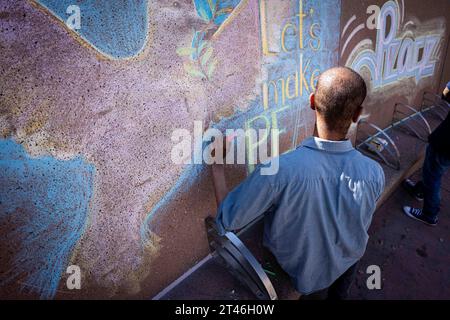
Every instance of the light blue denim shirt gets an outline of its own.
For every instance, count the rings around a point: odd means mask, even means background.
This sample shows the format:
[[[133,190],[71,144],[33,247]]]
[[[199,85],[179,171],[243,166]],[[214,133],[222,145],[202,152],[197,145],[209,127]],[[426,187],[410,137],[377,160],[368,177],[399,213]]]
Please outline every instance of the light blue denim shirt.
[[[265,214],[264,244],[275,256],[282,267],[291,277],[297,290],[303,294],[308,294],[328,287],[343,273],[363,256],[368,239],[368,230],[378,200],[383,192],[384,184],[384,172],[379,164],[354,149],[350,141],[330,141],[310,136],[297,149],[279,157],[279,172],[274,175],[261,175],[259,167],[244,181],[228,194],[218,209],[217,224],[222,231],[240,229],[259,216]]]

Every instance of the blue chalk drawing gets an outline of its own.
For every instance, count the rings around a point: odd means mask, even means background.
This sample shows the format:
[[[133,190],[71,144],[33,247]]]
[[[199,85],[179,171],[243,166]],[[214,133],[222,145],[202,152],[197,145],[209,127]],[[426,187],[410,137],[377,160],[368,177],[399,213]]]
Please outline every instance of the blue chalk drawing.
[[[142,245],[143,247],[147,247],[151,242],[151,236],[150,223],[154,216],[159,210],[172,201],[178,194],[180,192],[188,190],[195,182],[199,175],[204,169],[204,165],[198,165],[192,164],[187,167],[174,185],[158,202],[152,209],[150,213],[148,213],[140,227],[140,233]]]
[[[72,5],[79,6],[81,14],[81,28],[78,30],[74,30],[79,36],[102,54],[110,58],[117,59],[124,59],[133,57],[140,53],[146,45],[148,38],[148,0],[125,0],[121,1],[101,0],[87,0],[83,1],[63,0],[33,0],[45,8],[60,20],[65,23],[71,14],[67,12],[67,8]]]
[[[59,160],[49,157],[31,158],[21,146],[11,139],[0,139],[0,224],[13,226],[8,232],[0,234],[1,247],[7,246],[13,253],[10,269],[6,272],[0,275],[0,287],[16,281],[21,283],[22,289],[39,294],[41,299],[52,299],[56,293],[61,276],[76,244],[84,232],[88,219],[88,208],[92,193],[95,170],[94,166],[83,161],[81,157],[66,161]]]

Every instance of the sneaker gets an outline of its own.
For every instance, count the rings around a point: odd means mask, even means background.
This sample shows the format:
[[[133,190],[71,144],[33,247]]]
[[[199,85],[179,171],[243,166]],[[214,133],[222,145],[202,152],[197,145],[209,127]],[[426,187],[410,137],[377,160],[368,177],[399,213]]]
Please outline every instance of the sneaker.
[[[423,201],[424,199],[424,195],[423,191],[421,187],[421,183],[420,182],[416,184],[412,180],[408,179],[405,179],[402,184],[406,191],[417,200],[419,201]]]
[[[424,214],[422,210],[418,208],[408,207],[410,206],[404,206],[403,209],[404,213],[409,217],[416,220],[420,221],[428,225],[432,226],[436,226],[437,224],[437,218],[433,219],[429,218],[426,214]]]

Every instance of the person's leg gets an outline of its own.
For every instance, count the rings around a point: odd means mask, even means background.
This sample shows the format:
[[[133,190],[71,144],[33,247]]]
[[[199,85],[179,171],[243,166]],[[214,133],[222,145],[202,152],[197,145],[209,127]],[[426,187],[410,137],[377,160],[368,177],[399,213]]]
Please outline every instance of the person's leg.
[[[437,218],[440,208],[440,192],[442,176],[450,166],[450,160],[436,152],[430,144],[427,148],[425,160],[423,166],[422,176],[423,180],[424,202],[423,209],[406,206],[403,209],[405,214],[411,218],[418,220],[432,226],[437,225]]]
[[[434,150],[430,144],[427,149],[426,156],[423,167],[423,180],[424,198],[423,213],[431,220],[436,220],[440,209],[440,193],[442,176],[449,167],[450,165],[450,160],[446,159]]]
[[[414,191],[417,196],[417,198],[420,200],[418,201],[423,201],[424,197],[424,192],[423,181],[419,181],[415,184],[414,189]]]
[[[423,201],[424,199],[423,186],[423,182],[421,181],[415,182],[409,178],[408,178],[403,181],[402,185],[405,190],[413,197],[417,200],[419,201]]]
[[[349,292],[351,286],[354,280],[356,273],[358,262],[353,265],[338,278],[328,289],[328,295],[327,300],[343,300],[348,298]]]

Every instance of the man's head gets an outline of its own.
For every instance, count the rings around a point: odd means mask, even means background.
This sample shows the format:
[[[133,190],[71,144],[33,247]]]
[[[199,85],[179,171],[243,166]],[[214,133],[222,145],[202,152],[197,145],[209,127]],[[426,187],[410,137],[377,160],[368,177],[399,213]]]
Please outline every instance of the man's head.
[[[310,101],[312,109],[316,111],[318,120],[318,125],[324,126],[326,131],[337,134],[346,135],[351,123],[357,121],[362,111],[362,104],[366,96],[367,92],[366,84],[361,76],[350,68],[342,67],[336,67],[323,72],[320,76],[317,83],[315,93],[311,94]]]

